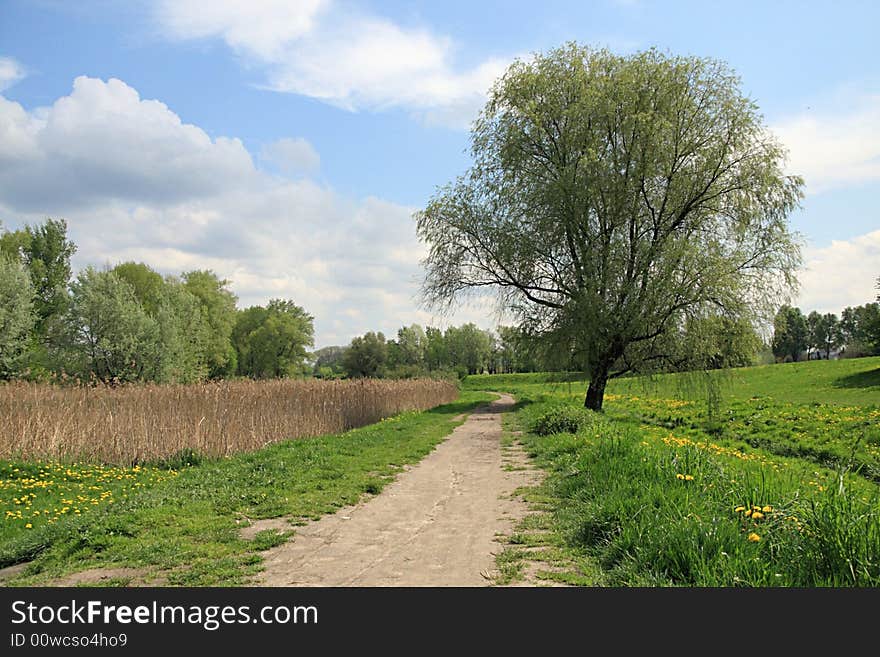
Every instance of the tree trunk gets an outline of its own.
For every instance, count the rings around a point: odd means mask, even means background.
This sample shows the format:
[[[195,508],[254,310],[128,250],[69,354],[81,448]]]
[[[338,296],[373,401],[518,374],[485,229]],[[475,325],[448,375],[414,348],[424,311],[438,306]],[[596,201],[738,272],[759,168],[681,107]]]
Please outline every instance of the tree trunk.
[[[591,377],[584,405],[587,409],[595,411],[602,411],[602,407],[604,399],[604,394],[608,378],[609,369],[606,365],[596,369]]]

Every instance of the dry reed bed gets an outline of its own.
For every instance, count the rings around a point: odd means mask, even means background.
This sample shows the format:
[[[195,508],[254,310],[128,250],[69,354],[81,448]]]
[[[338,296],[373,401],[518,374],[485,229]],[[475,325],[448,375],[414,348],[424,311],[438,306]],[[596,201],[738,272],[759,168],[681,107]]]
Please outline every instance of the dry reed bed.
[[[428,379],[394,381],[368,380],[331,381],[311,380],[236,381],[189,385],[134,385],[115,387],[63,387],[44,384],[20,383],[0,384],[0,458],[99,462],[126,466],[166,458],[187,449],[213,457],[258,449],[275,441],[346,431],[407,410],[423,410],[455,400],[459,392],[453,383]]]

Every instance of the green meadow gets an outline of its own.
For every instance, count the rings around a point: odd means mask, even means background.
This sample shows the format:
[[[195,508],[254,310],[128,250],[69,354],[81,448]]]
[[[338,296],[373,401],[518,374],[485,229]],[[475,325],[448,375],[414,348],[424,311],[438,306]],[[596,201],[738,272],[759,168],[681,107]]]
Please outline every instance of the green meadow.
[[[536,515],[526,520],[498,561],[505,581],[516,580],[532,560],[541,578],[582,584],[688,586],[878,586],[880,578],[880,358],[786,364],[708,373],[690,373],[621,379],[609,385],[603,414],[583,410],[584,379],[576,375],[539,374],[468,377],[469,388],[511,392],[518,400],[517,411],[508,419],[508,427],[548,475],[541,486],[523,493],[535,503]],[[524,550],[522,545],[544,545],[545,550]]]

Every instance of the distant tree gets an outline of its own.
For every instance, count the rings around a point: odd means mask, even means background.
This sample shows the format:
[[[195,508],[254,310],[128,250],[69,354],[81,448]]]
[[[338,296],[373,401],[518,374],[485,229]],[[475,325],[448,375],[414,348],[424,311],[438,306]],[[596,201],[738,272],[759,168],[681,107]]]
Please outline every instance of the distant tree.
[[[162,350],[158,323],[145,312],[138,302],[133,287],[110,271],[98,271],[90,267],[81,272],[71,286],[71,295],[66,320],[70,361],[75,374],[92,375],[105,382],[115,381],[120,382],[155,379]]]
[[[821,314],[814,310],[809,313],[806,317],[807,331],[808,359],[811,353],[815,352],[818,358],[825,342],[826,332],[825,320]]]
[[[317,350],[312,353],[313,371],[314,376],[321,378],[335,378],[344,374],[343,359],[348,347],[342,346],[329,346]]]
[[[544,344],[540,338],[530,335],[521,327],[511,326],[499,326],[497,330],[498,334],[498,346],[503,370],[509,372],[532,372],[551,369],[551,365],[543,356],[543,351]]]
[[[34,289],[29,274],[21,262],[0,252],[0,379],[8,379],[20,374],[25,364],[25,358],[32,340],[32,335],[37,319],[34,310]]]
[[[519,324],[573,346],[578,361],[591,375],[584,406],[600,411],[608,378],[652,365],[669,335],[676,332],[686,316],[701,316],[713,311],[740,318],[770,307],[792,285],[800,260],[798,243],[789,230],[787,218],[802,196],[803,179],[784,174],[785,149],[768,131],[754,102],[742,93],[737,76],[724,63],[706,59],[668,56],[656,50],[621,56],[572,44],[512,65],[493,88],[471,134],[473,164],[466,175],[438,192],[416,216],[418,235],[428,246],[422,295],[430,305],[444,306],[469,293],[496,290],[501,305],[519,318]]]
[[[112,270],[119,278],[129,283],[132,287],[136,297],[145,311],[153,317],[157,313],[165,285],[165,281],[161,275],[144,263],[126,262],[115,266]]]
[[[788,356],[793,361],[798,361],[801,352],[808,348],[808,332],[806,320],[799,308],[783,305],[776,314],[774,321],[774,332],[772,342],[773,353],[778,358],[782,359]]]
[[[156,293],[156,309],[153,315],[158,325],[160,346],[159,361],[155,377],[158,381],[173,383],[191,383],[204,380],[208,377],[207,348],[211,335],[211,328],[204,314],[200,301],[186,289],[180,281],[169,278]]]
[[[483,371],[487,368],[491,354],[493,341],[491,335],[486,331],[479,329],[474,323],[468,323],[458,327],[450,327],[446,330],[445,339],[449,356],[449,361],[452,367],[461,369],[465,374],[475,374]]]
[[[70,260],[77,247],[67,239],[67,223],[63,220],[57,220],[49,218],[42,225],[25,228],[29,238],[24,251],[24,263],[29,270],[35,290],[35,309],[38,317],[37,330],[44,333],[48,323],[54,317],[60,317],[66,309],[68,300],[67,287],[71,277],[71,267]]]
[[[823,314],[823,327],[824,331],[820,337],[822,341],[818,344],[818,348],[824,351],[826,360],[830,358],[831,351],[841,346],[842,342],[842,336],[840,327],[840,323],[836,315],[832,313]]]
[[[67,225],[65,221],[48,218],[43,224],[36,226],[26,226],[22,229],[4,233],[0,238],[0,254],[17,260],[24,264],[30,276],[34,293],[34,309],[37,317],[36,330],[41,336],[45,336],[53,319],[61,316],[67,307],[67,288],[71,275],[70,257],[76,252],[76,246],[66,238]]]
[[[845,308],[841,314],[840,327],[840,339],[845,348],[846,356],[851,357],[871,355],[880,352],[880,303],[869,303],[862,306]]]
[[[445,336],[441,329],[434,327],[427,327],[425,330],[425,359],[426,365],[429,371],[436,371],[444,369],[449,366],[449,356]]]
[[[252,307],[240,313],[232,333],[232,339],[238,354],[238,370],[240,374],[258,379],[297,376],[308,374],[307,347],[313,346],[313,318],[291,300],[272,299],[266,307]]]
[[[210,337],[206,346],[206,359],[210,378],[217,378],[236,372],[236,351],[231,340],[232,331],[236,321],[236,307],[237,297],[228,289],[229,281],[218,277],[215,273],[209,270],[188,271],[182,276],[186,290],[199,299],[204,314],[211,329]]]
[[[399,354],[399,365],[420,366],[424,364],[427,338],[425,332],[421,326],[417,324],[413,324],[409,326],[400,328],[397,333],[397,343]]]
[[[387,343],[383,333],[368,332],[363,337],[354,337],[343,358],[343,366],[349,376],[354,378],[369,377],[381,377],[387,365],[388,355]]]

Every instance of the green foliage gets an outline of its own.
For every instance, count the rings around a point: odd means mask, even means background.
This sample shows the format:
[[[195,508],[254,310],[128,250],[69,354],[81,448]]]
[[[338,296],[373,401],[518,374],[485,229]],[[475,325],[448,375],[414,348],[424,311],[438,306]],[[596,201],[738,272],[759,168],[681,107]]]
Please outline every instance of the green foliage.
[[[0,253],[0,379],[8,379],[19,375],[24,367],[31,340],[31,335],[36,323],[33,300],[34,296],[34,289],[28,272],[20,262]]]
[[[383,375],[388,362],[388,347],[383,333],[368,332],[363,336],[354,338],[343,356],[343,366],[349,376],[354,377],[379,377]]]
[[[76,246],[66,238],[67,225],[64,220],[57,220],[49,218],[40,226],[25,228],[27,239],[23,249],[23,261],[30,273],[35,290],[34,304],[38,320],[37,331],[44,332],[49,321],[54,317],[59,317],[67,309],[67,287],[71,277],[70,257],[76,252]]]
[[[215,273],[209,270],[196,270],[184,273],[182,277],[186,290],[200,301],[204,315],[211,329],[206,348],[206,360],[210,378],[216,378],[236,372],[236,352],[231,340],[232,331],[236,321],[236,305],[237,297],[228,289],[229,281],[220,279]]]
[[[4,231],[0,236],[0,255],[18,262],[24,262],[25,253],[29,246],[30,242],[30,236],[27,230],[22,229],[14,231]],[[1,229],[3,224],[0,224]]]
[[[880,303],[867,303],[862,306],[848,307],[843,310],[840,323],[841,339],[845,346],[846,357],[857,357],[880,354]]]
[[[305,348],[313,345],[313,318],[291,300],[272,299],[266,307],[252,307],[239,313],[231,338],[236,350],[239,374],[255,378],[273,378],[285,376],[302,376],[308,372],[306,361],[308,354]]]
[[[652,50],[624,57],[571,44],[525,61],[516,61],[494,87],[471,135],[473,165],[465,176],[441,190],[417,216],[418,235],[429,247],[423,291],[427,301],[442,306],[469,292],[495,288],[503,305],[518,317],[522,327],[542,333],[575,357],[574,365],[592,373],[586,404],[600,410],[609,373],[636,369],[665,356],[666,338],[689,316],[703,316],[716,309],[733,318],[746,318],[771,306],[791,285],[800,260],[798,243],[788,230],[787,216],[799,204],[803,180],[784,174],[785,149],[769,136],[755,104],[742,93],[736,75],[720,61],[671,56]]]
[[[839,322],[835,314],[830,313],[822,314],[812,310],[806,318],[808,333],[809,348],[819,355],[824,353],[826,359],[830,357],[831,351],[842,345],[842,335]]]
[[[595,413],[586,409],[574,406],[565,405],[551,408],[534,419],[531,429],[536,435],[543,436],[560,433],[570,433],[575,434],[583,428],[591,426]]]
[[[69,308],[66,318],[68,362],[70,371],[83,376],[94,376],[103,382],[118,382],[135,381],[155,378],[161,358],[161,339],[159,324],[145,312],[138,302],[132,286],[108,270],[101,272],[89,267],[81,272],[72,284]]]
[[[116,265],[111,271],[131,286],[138,301],[143,309],[151,316],[156,316],[162,296],[165,283],[161,275],[144,263],[127,262]]]
[[[489,333],[480,329],[471,322],[458,327],[450,326],[445,332],[446,351],[449,365],[455,368],[460,367],[468,374],[475,374],[485,371],[488,367],[492,353],[493,339]]]
[[[207,351],[211,336],[211,328],[204,313],[202,304],[176,279],[168,279],[156,292],[154,317],[158,325],[160,346],[159,363],[154,376],[156,381],[172,383],[191,383],[204,380],[208,375]]]
[[[717,369],[740,367],[753,365],[761,345],[761,341],[750,319],[742,317],[731,317],[715,314],[704,316],[696,316],[688,317],[681,333],[676,338],[674,344],[670,346],[670,351],[675,354],[670,360],[678,370]]]
[[[316,377],[325,379],[342,377],[344,375],[343,358],[347,347],[337,346],[330,346],[314,351],[311,356],[313,363],[313,372]]]
[[[775,356],[780,360],[785,359],[792,361],[798,361],[801,353],[806,350],[809,344],[809,334],[806,319],[799,308],[783,305],[778,311],[774,320],[774,331],[772,341],[772,348]]]
[[[424,363],[427,344],[427,340],[425,332],[422,327],[416,324],[409,326],[400,328],[397,333],[397,339],[394,349],[394,355],[391,359],[392,365],[401,366],[421,367]]]

